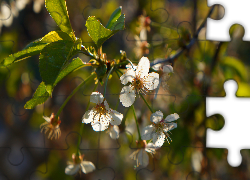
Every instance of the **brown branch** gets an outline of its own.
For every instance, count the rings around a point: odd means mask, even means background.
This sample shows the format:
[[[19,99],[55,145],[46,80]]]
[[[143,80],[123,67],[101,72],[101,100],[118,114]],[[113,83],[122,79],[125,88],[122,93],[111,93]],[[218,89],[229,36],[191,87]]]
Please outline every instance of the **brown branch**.
[[[203,21],[201,25],[199,27],[191,40],[189,44],[182,48],[178,49],[176,53],[173,55],[165,59],[157,58],[159,59],[153,60],[155,61],[151,63],[150,66],[152,66],[156,64],[163,63],[168,63],[166,62],[173,63],[174,59],[178,58],[185,50],[189,50],[198,39],[197,40],[198,36],[198,35],[203,27],[206,25],[207,19],[209,17],[210,17],[213,11],[215,6],[212,6],[209,11],[209,12],[206,17]]]

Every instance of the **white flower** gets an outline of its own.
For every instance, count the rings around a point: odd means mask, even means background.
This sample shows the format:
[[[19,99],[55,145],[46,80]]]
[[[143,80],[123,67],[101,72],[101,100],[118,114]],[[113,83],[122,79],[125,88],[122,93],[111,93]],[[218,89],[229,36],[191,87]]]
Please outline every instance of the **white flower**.
[[[124,115],[110,108],[107,102],[101,93],[97,92],[93,92],[90,97],[90,102],[96,103],[96,106],[90,110],[89,110],[83,115],[82,122],[86,124],[91,123],[93,130],[98,131],[103,131],[107,129],[109,125],[110,122],[112,126],[113,125],[120,125]]]
[[[159,74],[154,72],[150,73],[149,74],[150,63],[147,57],[142,57],[139,62],[138,66],[133,68],[127,68],[127,70],[120,78],[122,84],[126,85],[127,83],[131,83],[131,84],[122,88],[120,96],[120,100],[123,105],[123,106],[127,107],[131,106],[134,102],[135,101],[136,93],[144,93],[144,94],[150,90],[153,90],[157,88],[159,83]]]
[[[119,137],[119,131],[120,133],[119,128],[117,125],[113,125],[115,126],[110,126],[110,129],[106,132],[109,133],[110,137],[113,139],[118,139]]]
[[[76,173],[81,171],[86,174],[91,172],[95,170],[95,167],[93,163],[89,161],[83,161],[83,156],[85,155],[81,155],[77,156],[74,154],[72,154],[72,156],[73,162],[69,162],[67,163],[68,165],[65,169],[65,174],[70,175],[75,175]]]
[[[148,165],[149,161],[149,158],[147,152],[151,155],[153,156],[155,154],[155,150],[158,148],[156,147],[151,143],[147,144],[145,140],[137,142],[136,142],[138,147],[139,144],[140,148],[133,152],[130,156],[130,158],[136,161],[136,167],[139,167],[140,165],[144,167]]]
[[[43,116],[43,118],[47,121],[45,122],[44,123],[40,125],[41,131],[42,133],[44,129],[44,131],[45,135],[49,130],[49,134],[48,137],[49,139],[53,139],[53,138],[57,139],[59,138],[61,134],[61,130],[60,130],[59,126],[61,122],[59,117],[57,118],[56,119],[54,113],[52,113],[50,117]]]
[[[179,115],[175,113],[168,116],[164,119],[163,118],[163,114],[161,111],[157,111],[151,115],[150,120],[154,123],[150,125],[145,127],[143,130],[142,135],[142,139],[144,140],[148,140],[153,139],[153,144],[157,147],[161,147],[164,143],[166,137],[167,140],[169,144],[168,138],[172,141],[168,133],[171,130],[177,127],[177,123],[171,122],[177,120],[179,117]]]

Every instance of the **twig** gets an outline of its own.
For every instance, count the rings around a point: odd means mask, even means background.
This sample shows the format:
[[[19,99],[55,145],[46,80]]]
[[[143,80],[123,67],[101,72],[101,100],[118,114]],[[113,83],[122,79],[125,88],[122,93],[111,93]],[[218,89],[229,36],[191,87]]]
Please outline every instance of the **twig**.
[[[150,63],[150,65],[151,67],[156,64],[170,62],[168,63],[173,63],[174,59],[178,58],[185,50],[189,50],[192,46],[198,39],[197,40],[198,36],[198,35],[203,27],[206,25],[207,19],[209,17],[210,17],[213,11],[215,6],[212,6],[210,9],[210,10],[208,14],[200,26],[197,30],[193,37],[188,45],[183,48],[178,49],[176,53],[173,55],[165,59],[163,59],[159,58],[154,61],[155,62]]]

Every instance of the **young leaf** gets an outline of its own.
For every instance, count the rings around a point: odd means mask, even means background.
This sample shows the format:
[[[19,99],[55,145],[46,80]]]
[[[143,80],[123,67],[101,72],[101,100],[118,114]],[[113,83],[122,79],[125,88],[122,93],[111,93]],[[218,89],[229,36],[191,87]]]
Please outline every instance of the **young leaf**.
[[[100,22],[100,21],[93,16],[89,17],[86,22],[86,24],[87,30],[89,35],[95,43],[98,49],[108,38],[109,38],[118,31],[121,30],[123,30],[125,27],[125,16],[123,13],[121,16],[121,7],[117,8],[112,14],[106,27],[106,29]]]
[[[68,59],[67,58],[74,43],[70,41],[69,41],[59,40],[61,41],[54,42],[47,45],[41,52],[39,59],[39,66],[40,74],[46,86],[46,88],[49,94],[51,94],[54,86],[54,84],[61,70],[62,70]]]
[[[67,33],[68,34],[74,39],[75,39],[74,31],[72,29],[69,18],[67,9],[66,2],[65,0],[45,0],[45,6],[46,8],[50,14],[50,15],[55,21],[59,27],[62,31]]]
[[[33,98],[26,103],[24,107],[26,109],[32,109],[36,106],[40,104],[43,104],[50,96],[51,95],[47,92],[46,87],[44,82],[41,82],[36,91],[34,94]],[[59,82],[66,76],[72,72],[77,70],[87,65],[85,64],[84,64],[80,58],[74,58],[71,63],[61,71],[56,80],[54,84],[53,83],[54,88],[57,84]]]
[[[122,8],[121,6],[115,10],[112,14],[105,28],[110,29],[111,29],[111,28],[115,23],[117,19],[121,16],[121,12]]]
[[[107,29],[101,24],[99,20],[97,20],[94,16],[87,18],[86,24],[87,30],[89,35],[95,43],[98,49],[108,38],[110,38],[113,34],[112,30],[108,29]]]
[[[42,38],[35,41],[27,45],[23,50],[13,54],[9,56],[2,61],[0,65],[3,66],[7,66],[17,62],[28,58],[35,55],[39,54],[44,47],[50,43],[53,42],[60,40],[65,40],[72,41],[72,38],[71,38],[65,33],[61,31],[53,31],[49,33]]]
[[[125,20],[125,16],[123,13],[115,22],[115,24],[114,22],[110,29],[114,31],[116,31],[123,30],[125,27],[125,22],[124,24]]]

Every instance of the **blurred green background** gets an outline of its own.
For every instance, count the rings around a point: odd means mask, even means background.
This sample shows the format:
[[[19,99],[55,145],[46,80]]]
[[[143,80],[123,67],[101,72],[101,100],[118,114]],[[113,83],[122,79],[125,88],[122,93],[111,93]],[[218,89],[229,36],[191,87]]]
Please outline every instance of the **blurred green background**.
[[[205,41],[206,27],[202,28],[195,43],[173,61],[174,73],[162,84],[155,99],[154,91],[145,97],[155,110],[161,110],[165,116],[176,112],[181,116],[177,121],[178,127],[172,131],[171,137],[173,141],[169,144],[165,143],[163,147],[157,151],[154,158],[150,157],[150,162],[147,167],[134,169],[136,162],[128,157],[135,150],[138,136],[135,123],[131,109],[125,108],[119,102],[119,94],[123,85],[115,74],[108,83],[107,94],[107,100],[111,108],[116,109],[123,114],[128,113],[127,119],[120,127],[120,137],[117,141],[111,139],[106,132],[96,133],[89,124],[84,126],[80,148],[85,160],[92,161],[97,169],[93,172],[86,175],[82,173],[75,176],[69,176],[64,173],[68,161],[72,161],[71,156],[76,151],[81,121],[94,86],[94,82],[87,83],[68,103],[60,116],[62,122],[60,126],[62,134],[59,140],[48,140],[40,130],[40,124],[44,122],[43,115],[47,116],[56,111],[75,87],[92,72],[92,68],[83,68],[71,74],[62,80],[56,87],[51,98],[44,105],[40,105],[32,110],[26,110],[22,107],[32,96],[41,81],[39,70],[38,55],[5,68],[0,68],[0,81],[1,85],[0,94],[1,101],[0,106],[0,169],[1,179],[96,179],[122,179],[126,180],[139,179],[250,179],[250,155],[249,150],[242,150],[243,162],[238,168],[232,168],[227,162],[227,149],[206,149],[206,128],[217,130],[221,129],[224,124],[223,116],[217,115],[206,118],[205,96],[225,96],[223,85],[226,79],[233,79],[237,81],[239,88],[236,96],[250,96],[249,73],[249,67],[250,43],[241,41],[245,31],[238,25],[234,25],[230,30],[231,42],[225,42]],[[122,6],[122,13],[125,13],[125,30],[117,33],[103,44],[103,50],[111,60],[120,57],[120,50],[124,50],[131,61],[138,62],[142,55],[147,56],[152,62],[158,58],[164,58],[175,53],[179,49],[186,47],[207,15],[209,11],[205,0],[78,0],[68,0],[67,5],[71,23],[77,37],[82,38],[84,46],[94,45],[86,30],[85,23],[88,16],[96,16],[102,24],[106,24],[111,14],[117,7]],[[1,1],[0,22],[0,61],[9,55],[22,49],[30,42],[42,37],[49,32],[58,28],[44,6],[44,0],[20,0],[10,1]],[[141,49],[141,45],[135,37],[140,34],[140,22],[138,18],[142,15],[151,19],[150,29],[147,33],[148,50],[138,54]],[[150,112],[141,98],[136,97],[135,107],[141,129],[150,123]],[[211,17],[215,19],[223,18],[224,10],[220,6],[216,6]],[[85,62],[89,62],[89,58],[80,53],[79,57]],[[98,91],[103,93],[105,87],[98,85]]]

